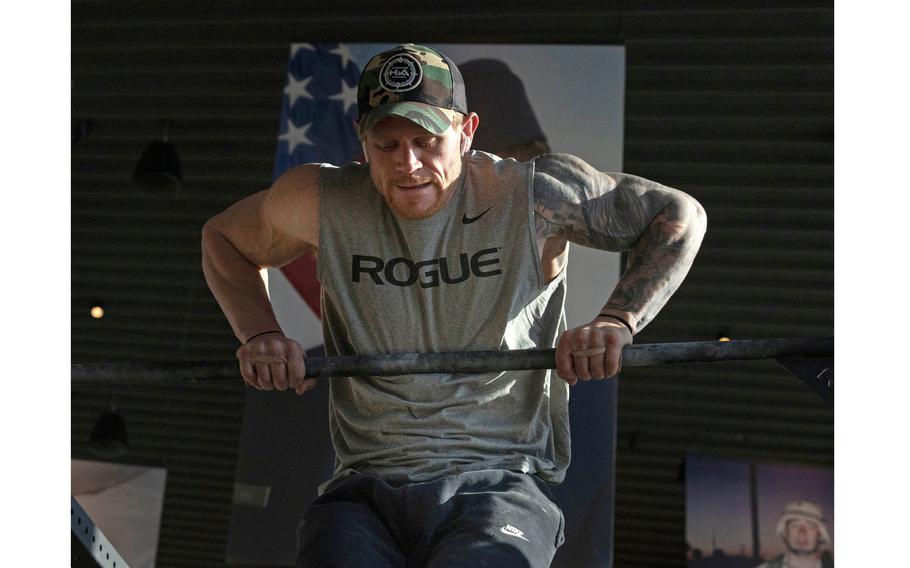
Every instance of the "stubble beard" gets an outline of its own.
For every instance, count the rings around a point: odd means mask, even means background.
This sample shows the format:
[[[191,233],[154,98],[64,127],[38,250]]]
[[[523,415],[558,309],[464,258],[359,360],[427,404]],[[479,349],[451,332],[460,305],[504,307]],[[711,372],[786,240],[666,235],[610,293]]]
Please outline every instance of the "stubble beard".
[[[388,207],[399,217],[409,220],[419,220],[429,218],[444,208],[451,200],[456,186],[462,174],[461,155],[449,164],[449,171],[456,173],[445,187],[434,178],[422,176],[409,176],[388,181],[387,185],[381,193]],[[407,196],[396,186],[412,187],[429,182],[436,197],[428,207],[416,209],[414,205],[408,203]],[[379,179],[370,172],[375,187],[380,187]]]

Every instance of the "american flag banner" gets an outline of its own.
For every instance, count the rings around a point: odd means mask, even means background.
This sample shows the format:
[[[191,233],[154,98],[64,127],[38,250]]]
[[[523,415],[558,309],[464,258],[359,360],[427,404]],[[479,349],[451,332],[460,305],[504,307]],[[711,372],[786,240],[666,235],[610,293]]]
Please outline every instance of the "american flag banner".
[[[352,58],[349,48],[343,44],[309,43],[292,43],[283,98],[273,181],[288,169],[303,163],[322,163],[343,164],[360,156],[360,145],[352,125],[357,117],[357,85],[361,70]]]
[[[341,43],[296,43],[291,45],[282,105],[273,176],[273,181],[294,166],[307,163],[330,163],[338,165],[361,159],[361,147],[353,127],[357,114],[357,85],[361,69],[353,59],[349,47]],[[319,325],[320,309],[320,290],[316,275],[315,247],[279,271],[269,270],[269,291],[280,322],[288,335],[299,341],[306,348],[312,348],[322,343]]]

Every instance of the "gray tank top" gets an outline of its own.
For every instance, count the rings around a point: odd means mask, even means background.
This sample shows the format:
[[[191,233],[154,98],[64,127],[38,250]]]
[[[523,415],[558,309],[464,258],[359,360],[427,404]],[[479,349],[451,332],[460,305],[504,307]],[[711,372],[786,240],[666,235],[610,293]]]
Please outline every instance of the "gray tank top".
[[[322,288],[322,320],[326,353],[336,355],[514,349],[553,347],[564,328],[565,271],[547,285],[543,280],[534,232],[532,185],[534,166],[475,151],[464,159],[464,172],[447,207],[425,220],[398,220],[372,185],[367,164],[323,165],[321,171],[318,275]],[[337,378],[330,381],[330,431],[336,453],[335,478],[354,472],[369,473],[396,482],[420,482],[470,470],[501,469],[532,473],[551,483],[561,482],[569,463],[568,386],[551,371],[512,371],[483,374],[448,374]]]

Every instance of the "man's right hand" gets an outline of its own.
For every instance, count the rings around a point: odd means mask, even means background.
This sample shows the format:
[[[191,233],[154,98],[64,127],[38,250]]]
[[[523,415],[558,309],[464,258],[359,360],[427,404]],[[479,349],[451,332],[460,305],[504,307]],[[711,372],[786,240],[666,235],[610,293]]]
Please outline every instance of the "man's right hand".
[[[239,363],[242,377],[247,384],[259,390],[285,390],[289,387],[301,394],[315,387],[318,380],[305,378],[305,353],[302,347],[295,341],[286,337],[280,332],[258,335],[240,347],[236,353]]]
[[[247,343],[237,350],[241,373],[246,384],[261,390],[285,390],[289,387],[301,394],[315,386],[315,380],[304,380],[304,352],[300,345],[278,333],[255,335],[258,331],[280,330],[260,271],[264,268],[285,266],[319,242],[318,212],[319,208],[320,168],[319,164],[306,164],[289,169],[267,190],[248,196],[210,219],[202,229],[202,267],[208,285],[227,318],[237,338]]]

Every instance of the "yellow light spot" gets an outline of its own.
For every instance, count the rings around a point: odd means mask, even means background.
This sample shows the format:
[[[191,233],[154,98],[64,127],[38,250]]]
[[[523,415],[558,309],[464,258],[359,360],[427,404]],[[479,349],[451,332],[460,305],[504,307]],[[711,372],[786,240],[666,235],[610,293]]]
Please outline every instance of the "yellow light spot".
[[[103,307],[99,306],[93,306],[90,312],[91,316],[96,319],[100,319],[104,317],[104,311]]]
[[[732,340],[728,337],[724,336],[717,339],[720,342],[728,342]]]

